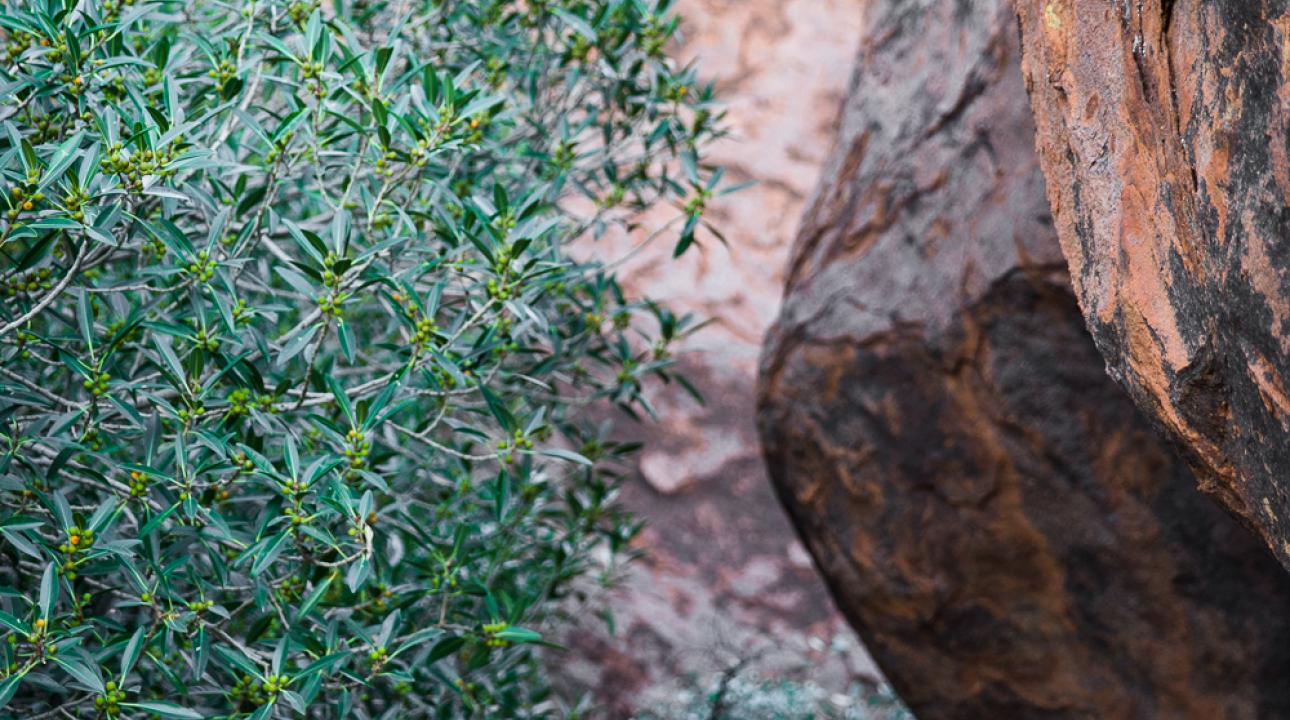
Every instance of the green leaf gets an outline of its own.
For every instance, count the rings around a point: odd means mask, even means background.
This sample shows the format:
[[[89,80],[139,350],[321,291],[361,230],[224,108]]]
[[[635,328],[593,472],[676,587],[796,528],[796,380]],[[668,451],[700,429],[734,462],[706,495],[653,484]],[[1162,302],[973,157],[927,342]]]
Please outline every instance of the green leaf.
[[[38,606],[40,617],[47,622],[54,616],[55,606],[58,600],[59,590],[55,565],[51,563],[45,567],[40,586]]]
[[[437,643],[431,650],[427,657],[427,663],[431,664],[451,655],[465,645],[465,638],[455,636],[446,638]]]
[[[294,437],[289,434],[285,436],[286,462],[288,473],[292,479],[298,479],[300,472],[300,460],[299,451]]]
[[[278,699],[282,701],[293,709],[299,715],[303,716],[307,711],[307,705],[301,696],[296,692],[289,690],[282,690],[277,695]]]
[[[351,365],[355,364],[355,340],[351,324],[342,320],[337,323],[338,336],[343,354],[347,363]]]
[[[290,646],[288,636],[284,635],[279,641],[272,658],[270,669],[274,675],[281,673],[288,655]]]
[[[202,720],[205,716],[193,710],[165,702],[148,701],[150,702],[126,703],[120,703],[121,706],[135,708],[163,718],[171,718],[177,720]]]
[[[172,382],[182,383],[185,377],[182,365],[170,344],[168,341],[162,341],[160,335],[153,335],[154,346],[163,360],[165,369],[169,370],[172,375]]]
[[[330,574],[318,584],[306,599],[299,607],[296,614],[298,620],[307,617],[312,610],[316,607],[326,594],[335,576]]]
[[[181,505],[176,504],[157,514],[144,525],[139,532],[139,537],[144,538],[148,537],[162,525]]]
[[[282,552],[288,535],[285,531],[274,536],[257,552],[256,557],[251,569],[251,574],[257,576],[270,567]]]
[[[216,644],[213,649],[218,656],[228,665],[238,669],[243,674],[249,675],[262,682],[265,680],[264,675],[261,669],[254,663],[239,652],[232,649],[227,648],[222,645]]]
[[[685,176],[691,185],[697,186],[701,183],[698,171],[698,157],[692,149],[688,149],[680,154],[680,158]]]
[[[558,17],[586,39],[593,42],[597,39],[597,35],[593,27],[583,19],[567,11],[557,7],[552,7],[550,11]]]
[[[314,234],[307,235],[294,223],[289,220],[284,220],[283,224],[287,227],[289,234],[298,247],[305,251],[318,267],[322,267],[324,263],[325,246]]]
[[[0,535],[3,535],[6,540],[22,553],[38,561],[44,561],[45,559],[40,550],[20,532],[11,530],[7,528],[0,528]]]
[[[683,232],[673,252],[673,258],[680,258],[695,242],[695,237],[692,227]]]
[[[90,306],[89,294],[83,291],[79,293],[77,317],[83,341],[86,345],[92,357],[94,351],[93,334],[93,315]]]
[[[536,642],[541,640],[541,634],[526,628],[511,626],[496,633],[497,638],[518,644],[531,643]]]
[[[389,656],[394,657],[404,652],[415,648],[425,643],[438,638],[444,635],[443,629],[433,628],[424,628],[409,635],[403,641]]]
[[[358,588],[364,583],[370,574],[371,568],[368,558],[364,556],[353,562],[349,567],[346,573],[345,582],[347,588],[352,592],[357,592]]]
[[[39,172],[39,165],[37,155],[32,145],[25,137],[20,140],[21,155],[23,169],[30,173],[33,172]]]
[[[76,659],[60,655],[50,658],[70,674],[74,678],[95,692],[102,694],[105,690],[103,680],[96,666],[87,665]]]
[[[7,706],[14,696],[20,683],[27,674],[27,670],[24,670],[0,682],[0,710]]]
[[[65,533],[73,527],[73,517],[71,508],[63,491],[59,491],[54,493],[51,497],[54,513],[58,520],[61,530]]]
[[[77,150],[82,140],[84,132],[77,132],[60,146],[51,157],[38,188],[41,192],[61,176],[75,159]]]
[[[338,652],[319,659],[307,666],[295,675],[294,679],[299,680],[303,680],[315,674],[320,673],[328,672],[333,668],[353,655],[349,652]]]
[[[344,389],[340,384],[339,380],[334,376],[328,374],[327,383],[331,391],[337,402],[338,407],[342,410],[351,427],[357,427],[357,419],[355,415],[353,407]]]
[[[131,638],[124,651],[121,658],[120,673],[120,677],[123,682],[130,673],[137,662],[144,648],[144,642],[146,635],[146,626],[139,626]]]
[[[594,466],[594,463],[589,459],[578,453],[558,448],[547,448],[537,451],[538,454],[565,460],[588,466]]]
[[[0,623],[19,634],[24,639],[32,633],[32,628],[27,623],[16,617],[0,610]]]
[[[317,291],[314,285],[304,276],[297,272],[287,267],[279,265],[274,270],[297,292],[306,298],[310,298],[314,297]]]
[[[275,364],[278,367],[283,367],[293,358],[305,349],[323,325],[315,324],[298,334],[278,355]]]
[[[506,407],[502,400],[495,395],[487,386],[480,385],[480,391],[491,413],[501,426],[509,432],[513,432],[518,428],[518,423],[513,415]]]

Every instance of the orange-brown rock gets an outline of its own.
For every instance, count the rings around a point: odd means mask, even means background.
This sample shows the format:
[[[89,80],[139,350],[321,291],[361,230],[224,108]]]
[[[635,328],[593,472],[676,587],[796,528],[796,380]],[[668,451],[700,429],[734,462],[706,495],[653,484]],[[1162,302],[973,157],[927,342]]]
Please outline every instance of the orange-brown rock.
[[[1007,1],[874,0],[837,147],[806,214],[793,254],[783,311],[763,354],[759,420],[768,465],[781,499],[825,576],[835,599],[897,691],[921,720],[1245,719],[1290,717],[1290,579],[1257,539],[1195,489],[1195,480],[1105,372],[1067,279],[1033,147],[1033,126],[1020,72],[1015,18]]]
[[[1134,2],[1085,2],[1081,0],[1016,0],[1024,35],[1024,70],[1037,121],[1039,152],[1061,241],[1084,314],[1111,373],[1127,388],[1139,407],[1181,447],[1202,486],[1259,533],[1287,567],[1290,563],[1290,310],[1290,3],[1266,1],[1139,0]]]

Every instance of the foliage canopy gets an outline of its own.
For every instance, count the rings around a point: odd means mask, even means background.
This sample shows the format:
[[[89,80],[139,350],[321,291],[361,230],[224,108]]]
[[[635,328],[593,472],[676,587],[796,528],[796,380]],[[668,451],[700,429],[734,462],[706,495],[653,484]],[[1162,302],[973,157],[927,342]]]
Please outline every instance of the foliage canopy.
[[[577,259],[569,243],[671,205],[678,254],[689,247],[722,174],[699,161],[702,146],[721,132],[710,92],[663,55],[678,26],[666,0],[229,0],[5,0],[0,3],[0,175],[0,444],[0,700],[15,717],[45,717],[62,708],[78,717],[525,717],[558,712],[541,678],[542,633],[563,599],[609,569],[639,527],[615,508],[614,456],[629,449],[609,441],[586,412],[597,403],[648,411],[646,380],[675,381],[670,349],[693,325],[662,307],[625,296],[609,267]]]

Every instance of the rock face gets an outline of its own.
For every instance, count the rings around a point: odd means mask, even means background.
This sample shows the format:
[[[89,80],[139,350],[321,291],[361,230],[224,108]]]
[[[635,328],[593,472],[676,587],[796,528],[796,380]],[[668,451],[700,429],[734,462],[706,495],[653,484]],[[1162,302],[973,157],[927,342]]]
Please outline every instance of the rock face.
[[[837,145],[804,220],[793,254],[784,307],[763,354],[758,420],[773,482],[839,605],[897,691],[921,720],[1223,718],[1290,718],[1290,579],[1257,539],[1195,489],[1195,481],[1105,373],[1103,360],[1086,332],[1060,253],[1033,147],[1033,127],[1020,72],[1015,18],[1007,1],[874,0]]]
[[[1074,287],[1100,352],[1141,409],[1182,447],[1202,486],[1262,535],[1284,565],[1290,568],[1290,272],[1290,38],[1290,2],[1167,0],[1092,3],[1075,0],[1016,0],[1024,35],[1024,70],[1038,125],[1038,146],[1062,246],[1070,264]]]
[[[688,339],[679,356],[686,374],[708,400],[701,406],[675,386],[650,390],[661,421],[636,424],[616,418],[617,439],[645,442],[639,474],[624,487],[622,504],[648,523],[636,546],[644,557],[628,566],[610,600],[616,624],[587,613],[567,636],[553,639],[573,649],[555,658],[567,696],[591,694],[598,719],[688,716],[677,705],[701,717],[712,687],[737,666],[739,682],[790,684],[798,698],[808,697],[841,717],[850,703],[868,703],[879,674],[839,613],[776,499],[766,476],[753,416],[760,340],[777,313],[796,223],[831,147],[836,117],[846,93],[865,0],[677,0],[685,43],[670,50],[680,64],[696,61],[703,80],[715,82],[731,126],[731,136],[709,148],[733,184],[756,181],[749,189],[713,200],[708,211],[731,243],[729,248],[701,231],[700,246],[674,261],[672,234],[634,253],[633,249],[652,231],[675,216],[674,207],[649,218],[635,234],[610,234],[580,248],[608,262],[632,257],[618,272],[628,294],[661,299],[679,313],[690,312],[713,323]],[[753,719],[728,705],[726,718]]]

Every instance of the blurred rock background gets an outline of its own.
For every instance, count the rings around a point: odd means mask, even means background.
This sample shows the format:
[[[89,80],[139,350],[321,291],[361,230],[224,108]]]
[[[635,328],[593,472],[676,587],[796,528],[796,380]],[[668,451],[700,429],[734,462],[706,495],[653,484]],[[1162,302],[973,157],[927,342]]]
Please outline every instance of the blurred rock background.
[[[680,392],[657,397],[661,423],[636,425],[620,420],[621,433],[648,443],[625,493],[625,504],[649,522],[640,545],[647,557],[633,566],[611,602],[616,622],[612,631],[598,618],[588,618],[564,641],[577,650],[568,654],[562,684],[592,693],[593,705],[612,717],[789,717],[775,707],[826,717],[888,717],[879,673],[850,629],[836,612],[803,546],[797,540],[765,476],[753,422],[757,360],[763,335],[779,308],[787,258],[798,220],[831,144],[861,31],[863,0],[679,0],[678,10],[685,19],[683,44],[673,51],[680,61],[698,60],[705,79],[714,81],[727,108],[731,137],[716,147],[711,159],[726,166],[730,185],[755,180],[755,186],[718,200],[708,216],[727,236],[729,248],[701,234],[702,247],[673,262],[671,244],[662,240],[636,256],[618,273],[632,294],[648,295],[713,322],[689,342],[681,362],[708,402],[702,407]],[[607,258],[623,256],[640,238],[606,236],[590,251]]]

